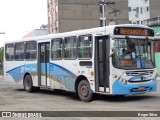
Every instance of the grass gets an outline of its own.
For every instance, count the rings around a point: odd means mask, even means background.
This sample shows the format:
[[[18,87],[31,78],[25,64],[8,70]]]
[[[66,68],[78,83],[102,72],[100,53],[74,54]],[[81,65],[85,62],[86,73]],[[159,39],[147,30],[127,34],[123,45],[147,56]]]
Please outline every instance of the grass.
[[[3,70],[0,70],[0,75],[3,75]]]

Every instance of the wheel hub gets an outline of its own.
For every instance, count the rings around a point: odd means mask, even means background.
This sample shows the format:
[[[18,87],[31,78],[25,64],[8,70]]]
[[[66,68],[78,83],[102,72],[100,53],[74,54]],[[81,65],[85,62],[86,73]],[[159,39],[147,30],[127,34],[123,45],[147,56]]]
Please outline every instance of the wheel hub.
[[[87,97],[89,92],[88,87],[85,85],[84,84],[81,88],[81,94],[85,97]]]

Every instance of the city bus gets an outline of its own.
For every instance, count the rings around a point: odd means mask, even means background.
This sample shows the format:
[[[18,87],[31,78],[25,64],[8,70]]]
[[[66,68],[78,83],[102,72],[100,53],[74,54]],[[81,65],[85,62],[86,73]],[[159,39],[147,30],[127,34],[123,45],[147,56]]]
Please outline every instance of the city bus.
[[[96,94],[117,95],[121,96],[138,94],[143,93],[156,91],[157,87],[157,71],[154,65],[153,54],[151,42],[154,38],[154,31],[150,28],[146,26],[135,25],[127,24],[122,25],[113,25],[102,27],[74,31],[63,33],[51,34],[43,36],[36,37],[23,39],[5,43],[4,58],[4,78],[7,80],[11,80],[17,82],[22,82],[25,90],[28,92],[36,91],[43,87],[55,90],[58,89],[73,92],[75,92],[82,101],[87,102],[92,100],[94,92]]]

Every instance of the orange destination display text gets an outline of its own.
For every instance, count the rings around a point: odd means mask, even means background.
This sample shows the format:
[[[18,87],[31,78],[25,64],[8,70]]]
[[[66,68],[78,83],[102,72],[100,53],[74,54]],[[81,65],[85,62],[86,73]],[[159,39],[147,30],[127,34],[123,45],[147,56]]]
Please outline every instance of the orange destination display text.
[[[148,30],[147,29],[141,30],[127,29],[121,28],[120,30],[120,34],[125,35],[144,35],[144,36],[148,35]]]

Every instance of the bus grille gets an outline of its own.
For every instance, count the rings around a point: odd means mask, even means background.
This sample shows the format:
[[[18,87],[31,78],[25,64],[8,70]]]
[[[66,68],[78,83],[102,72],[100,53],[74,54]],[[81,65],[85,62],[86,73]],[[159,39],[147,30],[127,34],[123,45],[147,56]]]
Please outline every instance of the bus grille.
[[[126,74],[128,76],[132,76],[145,75],[149,75],[153,74],[154,71],[152,70],[148,70],[144,71],[127,71]]]
[[[152,90],[152,87],[145,87],[145,89],[133,88],[129,90],[132,92],[139,92],[148,91]]]

